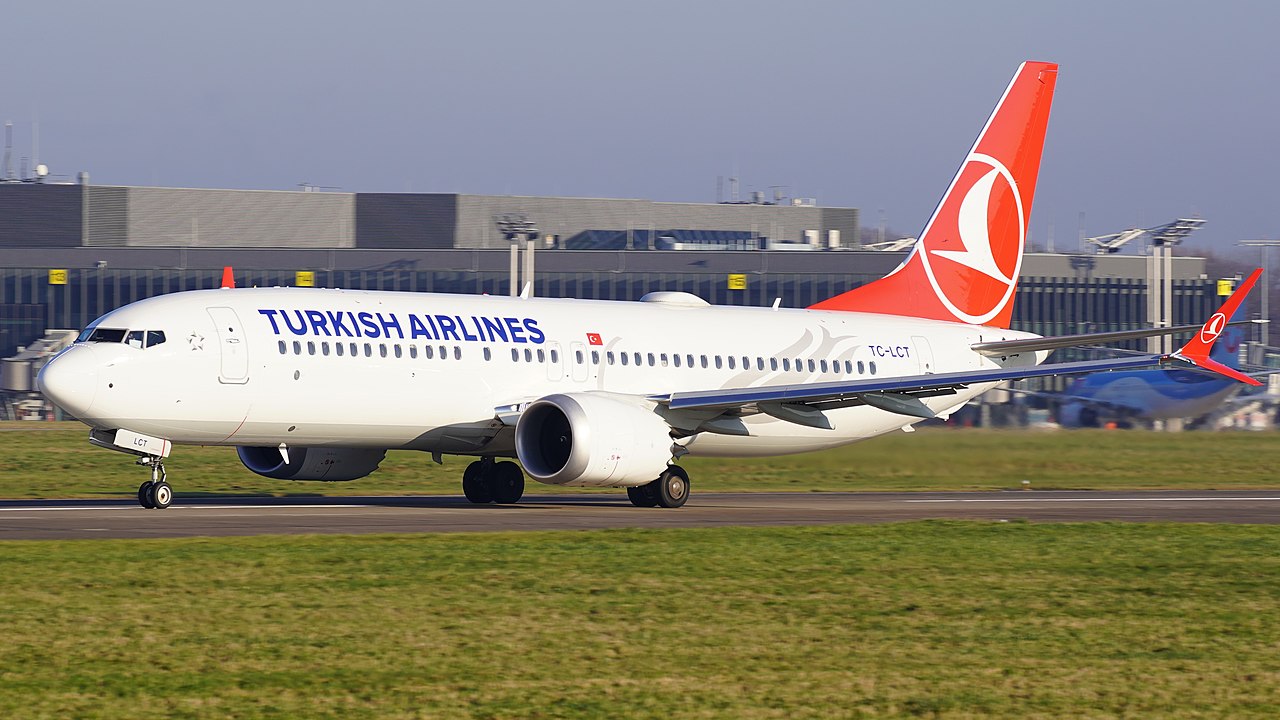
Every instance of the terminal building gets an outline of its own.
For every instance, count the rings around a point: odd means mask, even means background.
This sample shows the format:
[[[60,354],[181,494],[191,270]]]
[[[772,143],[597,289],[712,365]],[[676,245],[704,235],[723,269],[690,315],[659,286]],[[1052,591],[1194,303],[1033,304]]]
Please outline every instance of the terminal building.
[[[0,358],[10,358],[56,329],[78,329],[109,310],[152,295],[219,286],[223,266],[233,266],[238,286],[302,286],[464,293],[511,294],[513,286],[511,242],[503,227],[514,220],[537,229],[528,245],[536,249],[516,287],[531,281],[534,295],[635,301],[652,290],[690,291],[714,304],[803,307],[886,274],[905,258],[905,251],[884,252],[861,249],[858,209],[822,207],[811,201],[698,204],[641,200],[459,195],[216,190],[0,182]],[[1148,258],[1137,254],[1069,255],[1032,253],[1024,257],[1013,327],[1045,335],[1132,329],[1148,325]],[[1218,304],[1216,279],[1207,276],[1203,258],[1173,257],[1171,263],[1172,324],[1200,323]],[[28,391],[40,361],[27,352],[20,366],[7,367],[0,390]]]

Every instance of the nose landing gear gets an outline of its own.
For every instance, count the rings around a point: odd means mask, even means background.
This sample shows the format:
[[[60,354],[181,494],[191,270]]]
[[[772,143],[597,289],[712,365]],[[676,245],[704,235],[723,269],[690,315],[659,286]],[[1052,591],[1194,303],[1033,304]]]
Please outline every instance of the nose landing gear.
[[[138,465],[151,467],[151,479],[142,483],[139,487],[137,495],[138,502],[143,508],[152,509],[165,509],[171,505],[173,498],[173,492],[171,487],[166,481],[166,472],[161,458],[156,456],[142,456],[137,461]]]

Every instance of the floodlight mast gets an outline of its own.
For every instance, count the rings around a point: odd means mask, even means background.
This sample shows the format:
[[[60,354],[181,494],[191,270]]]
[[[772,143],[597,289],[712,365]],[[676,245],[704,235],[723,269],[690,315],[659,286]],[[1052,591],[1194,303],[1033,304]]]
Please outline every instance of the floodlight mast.
[[[1269,296],[1272,283],[1265,278],[1270,278],[1269,255],[1269,247],[1280,247],[1280,240],[1269,239],[1239,241],[1238,246],[1259,247],[1261,252],[1261,264],[1264,274],[1264,283],[1261,294],[1261,320],[1269,321]],[[1264,322],[1260,328],[1260,335],[1261,343],[1264,347],[1269,347],[1269,322]]]
[[[539,232],[535,223],[522,213],[507,213],[493,216],[495,224],[506,240],[510,241],[510,264],[509,295],[513,297],[521,294],[519,272],[520,268],[519,257],[521,245],[525,245],[524,283],[529,285],[531,295],[534,276],[534,244]]]

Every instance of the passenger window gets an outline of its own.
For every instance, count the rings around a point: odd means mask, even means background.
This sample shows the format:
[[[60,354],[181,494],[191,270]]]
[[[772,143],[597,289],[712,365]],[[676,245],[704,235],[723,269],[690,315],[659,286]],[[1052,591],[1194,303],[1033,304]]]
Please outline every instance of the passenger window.
[[[379,349],[380,357],[385,358],[388,356],[388,352],[386,344],[380,342]]]
[[[876,369],[876,365],[875,361],[869,361],[869,370],[871,375],[875,375],[877,371]]]
[[[483,358],[486,362],[491,360],[491,351],[489,347],[483,347]]]
[[[300,341],[293,341],[292,346],[293,344],[293,355],[302,355],[302,347]]]
[[[864,374],[865,368],[863,361],[859,360],[857,363],[857,373],[860,375]]]
[[[641,366],[641,352],[635,352],[633,358],[635,366]]]
[[[395,358],[402,358],[403,354],[402,347],[397,344],[393,346],[394,354]]]
[[[651,353],[647,353],[647,364],[651,367],[655,365],[655,358],[654,354],[650,352]]]
[[[369,343],[364,343],[364,353],[365,357],[372,357],[372,345]]]
[[[820,368],[822,373],[828,373],[828,364],[827,360],[823,359],[820,362]]]
[[[350,356],[354,357],[358,356],[358,345],[354,342],[349,343],[349,352]]]
[[[811,357],[807,362],[808,371],[811,373],[816,371],[816,366],[815,362]]]
[[[592,364],[596,365],[600,365],[600,355],[598,351],[592,351]]]
[[[279,353],[283,355],[287,353],[287,346],[285,341],[281,340],[282,341],[278,341],[278,347]]]
[[[700,356],[701,368],[708,368],[709,363],[708,362],[708,358],[705,354]]]
[[[125,343],[131,347],[140,349],[143,348],[144,338],[144,331],[138,330],[133,330],[128,332],[125,338]]]
[[[344,355],[344,344],[340,342],[336,342],[334,348],[336,356],[341,357]]]
[[[765,369],[765,364],[763,358],[758,356],[756,360],[757,360],[757,370],[762,371]]]
[[[575,350],[575,364],[584,364],[584,354],[582,350]],[[553,357],[555,353],[553,349]]]
[[[770,358],[769,360],[770,366],[771,371],[778,371],[778,362],[777,358]]]
[[[728,356],[727,360],[729,369],[735,369],[735,356]]]
[[[519,362],[519,350],[515,348],[511,348],[511,352],[512,362]]]
[[[613,351],[608,351],[606,354],[607,365],[614,365],[615,361],[615,357]]]
[[[560,363],[558,350],[553,347],[550,351],[550,356],[552,364],[556,364]],[[578,351],[578,362],[581,363],[581,351]]]
[[[790,358],[784,358],[782,362],[784,372],[785,371],[790,371]]]
[[[411,359],[416,359],[418,355],[417,347],[413,345],[409,345],[409,355]]]
[[[316,353],[316,349],[314,341],[307,341],[307,349],[308,355],[314,356]]]
[[[146,347],[150,348],[157,345],[162,344],[166,341],[166,337],[164,331],[146,331]]]
[[[849,375],[853,375],[853,365],[851,360],[845,360],[844,363],[845,369],[845,373]]]
[[[672,357],[674,364],[674,366],[678,368],[681,367],[681,356],[678,354],[674,354]]]
[[[621,365],[626,366],[628,365],[628,354],[624,352],[620,354]]]
[[[659,362],[662,367],[667,367],[669,364],[668,354],[662,352],[659,356]]]
[[[540,348],[536,351],[537,357],[539,363],[546,363],[546,355],[544,350]]]
[[[442,360],[448,360],[448,348],[445,346],[439,346],[439,358]]]
[[[454,346],[454,351],[453,355],[455,360],[461,360],[461,350],[460,346]]]
[[[716,355],[714,358],[715,364],[716,369],[722,369],[722,359],[720,355]]]
[[[532,350],[526,348],[523,353],[525,362],[533,362],[533,357]]]
[[[433,359],[434,355],[434,350],[432,346],[426,345],[428,346],[424,346],[424,359]]]
[[[327,357],[330,353],[330,347],[328,341],[322,341],[320,346],[322,355]]]
[[[695,365],[694,360],[694,356],[691,354],[686,354],[686,366],[693,369]]]

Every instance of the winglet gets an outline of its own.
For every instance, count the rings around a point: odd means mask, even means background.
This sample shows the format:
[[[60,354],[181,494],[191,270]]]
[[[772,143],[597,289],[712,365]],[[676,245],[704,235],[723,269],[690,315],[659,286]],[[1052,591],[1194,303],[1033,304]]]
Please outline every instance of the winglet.
[[[1212,347],[1228,324],[1228,318],[1233,316],[1263,272],[1259,267],[1243,282],[1219,309],[1207,320],[1198,333],[1181,348],[1171,355],[1205,369],[1210,370],[1244,383],[1257,386],[1263,384],[1256,379],[1227,366],[1209,357]]]
[[[224,266],[221,287],[223,289],[231,289],[235,288],[235,284],[233,270],[231,266]]]

